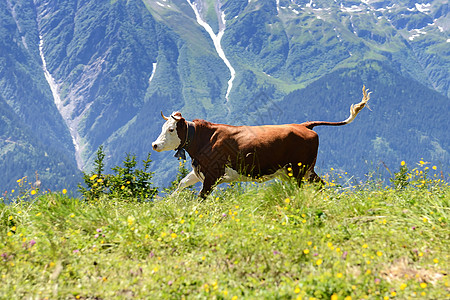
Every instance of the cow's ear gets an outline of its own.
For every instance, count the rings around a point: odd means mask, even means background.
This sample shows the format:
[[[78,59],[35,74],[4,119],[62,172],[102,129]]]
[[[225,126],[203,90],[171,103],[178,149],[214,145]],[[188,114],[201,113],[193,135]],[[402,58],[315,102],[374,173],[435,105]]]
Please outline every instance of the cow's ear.
[[[180,121],[182,118],[182,116],[180,112],[174,112],[172,115],[172,119],[173,117],[176,121]]]

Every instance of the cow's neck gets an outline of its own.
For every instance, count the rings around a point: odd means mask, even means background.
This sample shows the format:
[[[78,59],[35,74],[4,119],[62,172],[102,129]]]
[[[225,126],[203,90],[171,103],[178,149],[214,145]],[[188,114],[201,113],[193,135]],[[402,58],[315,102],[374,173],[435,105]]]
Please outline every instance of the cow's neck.
[[[194,136],[192,140],[187,147],[183,148],[187,151],[191,158],[198,161],[205,153],[204,153],[210,141],[211,137],[214,133],[215,129],[211,127],[209,122],[202,120],[196,119],[191,123],[195,124],[195,132]]]

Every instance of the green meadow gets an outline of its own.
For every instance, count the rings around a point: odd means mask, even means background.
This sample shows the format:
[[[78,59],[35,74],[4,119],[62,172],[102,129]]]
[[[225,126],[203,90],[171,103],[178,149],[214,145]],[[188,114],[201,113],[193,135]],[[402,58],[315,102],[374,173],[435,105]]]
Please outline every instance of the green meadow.
[[[450,299],[449,265],[450,233],[449,226],[450,188],[436,168],[421,162],[411,171],[404,164],[388,184],[374,179],[354,185],[346,184],[338,173],[331,176],[323,189],[305,184],[301,189],[291,182],[274,181],[264,184],[235,184],[226,188],[219,188],[205,200],[200,200],[193,191],[187,190],[179,194],[140,202],[135,198],[105,195],[89,200],[70,197],[66,191],[46,193],[24,186],[8,196],[11,203],[0,203],[0,299],[347,299]]]

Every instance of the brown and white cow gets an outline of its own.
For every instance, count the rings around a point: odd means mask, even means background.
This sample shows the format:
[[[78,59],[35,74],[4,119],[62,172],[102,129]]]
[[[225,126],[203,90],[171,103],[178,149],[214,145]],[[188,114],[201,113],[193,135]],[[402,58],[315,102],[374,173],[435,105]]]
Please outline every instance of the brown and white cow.
[[[370,98],[370,95],[363,86],[363,98],[361,102],[350,107],[350,116],[343,122],[333,122],[315,121],[296,124],[253,126],[235,126],[211,123],[197,118],[191,122],[184,119],[180,112],[175,112],[169,117],[162,116],[166,121],[163,126],[161,134],[152,145],[153,149],[159,151],[177,150],[176,157],[184,157],[184,150],[188,152],[192,159],[193,170],[179,184],[177,191],[201,181],[203,185],[200,196],[205,197],[210,193],[214,185],[218,183],[249,180],[262,181],[270,179],[278,175],[290,176],[297,179],[299,186],[304,178],[311,182],[323,182],[314,170],[318,149],[319,141],[317,133],[312,130],[315,126],[327,125],[332,126],[339,126],[351,123]]]

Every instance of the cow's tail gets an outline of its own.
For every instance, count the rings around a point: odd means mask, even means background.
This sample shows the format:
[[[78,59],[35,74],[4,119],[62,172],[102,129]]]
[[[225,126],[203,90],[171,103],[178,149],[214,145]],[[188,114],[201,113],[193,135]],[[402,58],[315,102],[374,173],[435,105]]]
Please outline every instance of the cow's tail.
[[[350,115],[346,120],[339,122],[314,121],[306,122],[301,124],[310,129],[312,129],[316,126],[326,125],[327,126],[340,126],[348,124],[352,122],[360,111],[365,107],[370,98],[371,91],[370,93],[367,88],[367,91],[364,85],[362,89],[363,95],[363,97],[360,103],[356,104],[352,104],[350,108]]]

